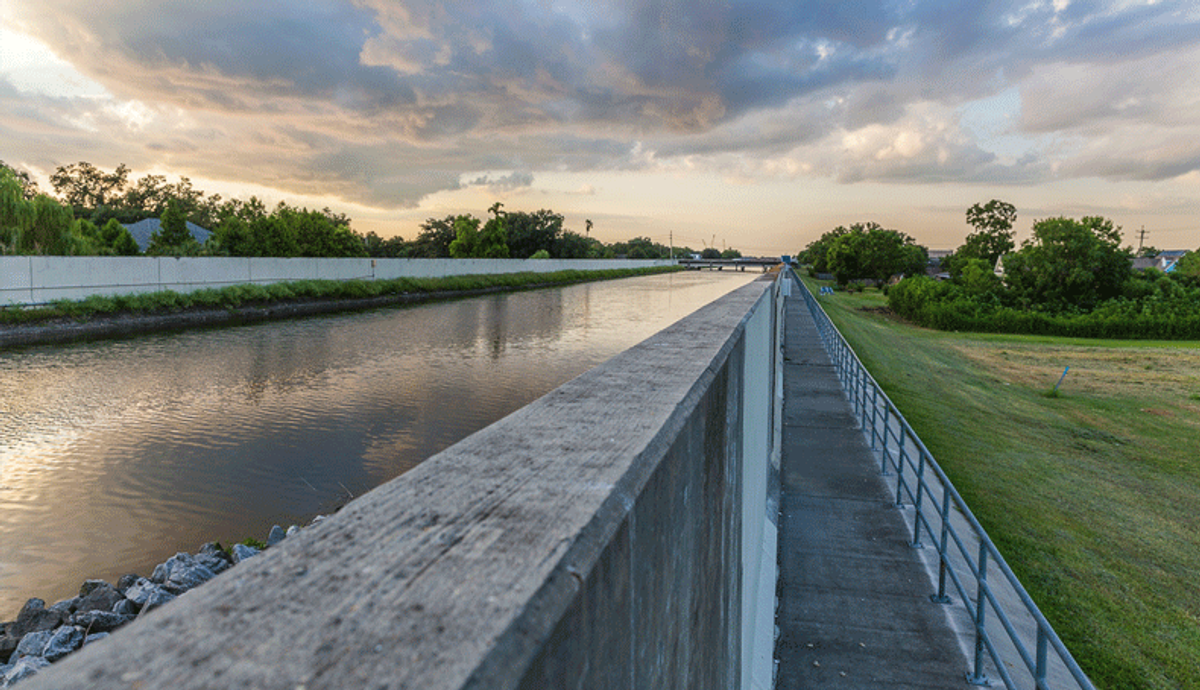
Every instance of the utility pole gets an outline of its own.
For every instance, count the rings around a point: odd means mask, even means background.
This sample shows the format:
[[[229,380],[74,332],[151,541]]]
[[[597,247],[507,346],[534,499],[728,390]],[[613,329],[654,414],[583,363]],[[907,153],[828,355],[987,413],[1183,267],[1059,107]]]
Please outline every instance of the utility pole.
[[[675,259],[673,247],[673,228],[669,233],[670,255],[670,259],[674,260]]]
[[[1138,254],[1140,255],[1144,245],[1144,241],[1147,233],[1143,224],[1139,233],[1139,241]]]

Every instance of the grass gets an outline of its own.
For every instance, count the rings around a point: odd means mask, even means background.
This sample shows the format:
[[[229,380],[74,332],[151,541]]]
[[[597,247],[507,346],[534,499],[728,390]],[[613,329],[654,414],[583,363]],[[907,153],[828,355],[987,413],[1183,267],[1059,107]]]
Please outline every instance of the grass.
[[[78,301],[62,300],[51,305],[32,308],[0,307],[0,325],[34,324],[59,319],[83,320],[96,316],[166,313],[199,308],[219,308],[234,309],[239,307],[320,299],[362,299],[393,295],[448,292],[463,292],[494,288],[514,289],[611,279],[681,270],[676,266],[632,269],[576,270],[452,276],[437,278],[404,278],[374,281],[360,280],[343,281],[323,280],[300,281],[262,285],[254,284],[236,285],[218,289],[203,289],[187,293],[168,291],[111,296],[94,296]]]
[[[821,302],[863,361],[932,451],[1064,641],[1098,688],[1197,688],[1200,684],[1200,475],[1200,342],[1080,340],[1064,338],[939,332],[911,326],[879,310],[887,302],[877,290],[822,298]],[[1055,395],[1050,394],[1066,366],[1071,368]]]

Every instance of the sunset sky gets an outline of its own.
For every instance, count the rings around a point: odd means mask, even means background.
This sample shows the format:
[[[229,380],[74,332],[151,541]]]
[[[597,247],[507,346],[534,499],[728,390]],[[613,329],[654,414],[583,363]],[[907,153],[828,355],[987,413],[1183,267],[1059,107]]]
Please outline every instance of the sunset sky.
[[[836,225],[870,220],[909,234],[932,249],[954,248],[968,231],[963,214],[971,204],[998,197],[1017,206],[1019,240],[1037,218],[1102,214],[1124,227],[1126,243],[1136,245],[1143,225],[1147,244],[1168,250],[1200,247],[1200,4],[1192,0],[936,0],[591,1],[185,0],[0,0],[0,160],[31,172],[46,191],[56,166],[85,160],[107,171],[126,163],[135,179],[149,173],[188,177],[205,192],[332,208],[352,216],[356,230],[414,238],[422,219],[466,211],[482,216],[497,199],[509,210],[554,209],[578,233],[591,218],[594,235],[609,243],[642,235],[664,243],[736,247],[749,254],[792,253]]]

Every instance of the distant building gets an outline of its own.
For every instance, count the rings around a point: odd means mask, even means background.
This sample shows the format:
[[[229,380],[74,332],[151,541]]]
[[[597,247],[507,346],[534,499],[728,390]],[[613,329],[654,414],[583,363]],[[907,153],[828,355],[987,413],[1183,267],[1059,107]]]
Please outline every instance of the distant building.
[[[1132,269],[1141,271],[1149,268],[1153,268],[1166,273],[1174,271],[1176,264],[1181,257],[1188,252],[1185,250],[1171,250],[1164,251],[1153,257],[1137,257],[1132,260]]]
[[[138,244],[140,251],[145,252],[150,242],[150,237],[160,228],[161,222],[159,218],[147,218],[125,226]],[[212,232],[187,220],[186,226],[196,240],[203,245]]]

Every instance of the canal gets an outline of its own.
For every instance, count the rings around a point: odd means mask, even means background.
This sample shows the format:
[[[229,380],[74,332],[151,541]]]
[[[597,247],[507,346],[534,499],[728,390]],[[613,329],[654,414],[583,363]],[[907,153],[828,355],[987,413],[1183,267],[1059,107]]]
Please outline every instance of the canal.
[[[144,575],[177,551],[195,552],[203,542],[264,538],[271,525],[303,524],[415,466],[419,462],[758,276],[752,273],[684,272],[232,328],[149,335],[131,339],[0,352],[0,620],[12,620],[25,599],[36,596],[50,603],[75,595],[84,578],[114,581],[128,571]]]

